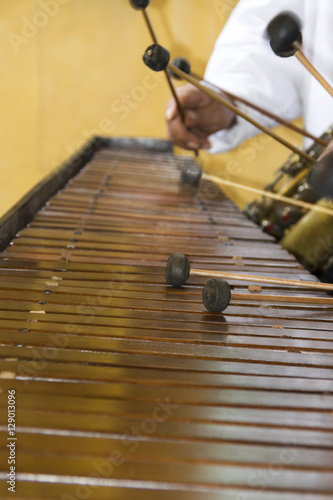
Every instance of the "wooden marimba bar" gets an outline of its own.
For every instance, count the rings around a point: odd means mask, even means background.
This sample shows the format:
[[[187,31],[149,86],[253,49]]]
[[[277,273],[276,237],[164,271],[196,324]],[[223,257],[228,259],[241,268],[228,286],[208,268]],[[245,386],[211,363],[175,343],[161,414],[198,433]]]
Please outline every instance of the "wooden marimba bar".
[[[0,256],[1,415],[1,498],[78,500],[82,499],[215,500],[321,500],[333,498],[333,309],[331,305],[274,303],[274,295],[325,297],[325,293],[263,284],[263,293],[272,295],[269,301],[233,300],[223,314],[207,313],[200,299],[205,278],[191,277],[186,286],[178,290],[165,285],[165,263],[170,253],[186,253],[194,267],[306,280],[315,280],[285,251],[251,222],[227,199],[204,184],[197,194],[179,186],[179,165],[193,160],[180,158],[151,146],[138,148],[124,141],[125,148],[102,148],[82,170],[36,214],[32,222],[22,230]],[[16,401],[16,494],[8,492],[7,393],[14,390]],[[247,292],[249,283],[231,282],[235,292]]]

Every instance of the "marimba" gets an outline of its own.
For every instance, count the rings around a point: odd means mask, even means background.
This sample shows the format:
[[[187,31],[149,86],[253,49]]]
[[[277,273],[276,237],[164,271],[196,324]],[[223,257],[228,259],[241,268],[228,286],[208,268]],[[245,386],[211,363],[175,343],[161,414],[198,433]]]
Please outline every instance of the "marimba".
[[[72,500],[76,499],[243,500],[325,500],[333,497],[333,306],[316,301],[326,293],[264,284],[263,292],[272,296],[270,301],[234,300],[222,314],[206,312],[201,302],[201,289],[206,279],[193,276],[181,290],[165,284],[165,263],[170,253],[185,253],[196,267],[307,280],[316,280],[291,256],[243,215],[229,200],[204,183],[197,192],[179,186],[180,167],[192,159],[172,155],[170,144],[161,140],[100,140],[98,149],[90,147],[33,191],[1,221],[3,251],[0,256],[1,416],[1,498]],[[15,456],[15,494],[8,490],[10,442]],[[276,295],[313,297],[312,303],[275,303]],[[15,394],[15,408],[10,415],[16,431],[10,435],[7,421],[9,394]],[[248,292],[248,282],[230,282],[235,291]]]

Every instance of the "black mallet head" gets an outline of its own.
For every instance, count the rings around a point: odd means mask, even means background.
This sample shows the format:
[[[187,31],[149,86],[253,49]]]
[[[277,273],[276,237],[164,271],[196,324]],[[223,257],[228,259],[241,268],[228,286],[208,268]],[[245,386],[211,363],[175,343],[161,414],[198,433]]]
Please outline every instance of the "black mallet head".
[[[180,180],[182,185],[188,185],[194,187],[198,187],[202,176],[203,172],[198,166],[194,165],[189,165],[191,166],[183,166],[181,172],[181,176]]]
[[[316,194],[322,197],[326,197],[333,198],[333,151],[327,154],[312,167],[310,171],[307,179],[308,183],[314,190]]]
[[[270,21],[267,27],[266,34],[269,40],[271,47],[275,54],[281,57],[289,57],[295,54],[298,49],[295,45],[295,42],[302,43],[301,23],[294,13],[285,12],[278,15]]]
[[[133,8],[137,10],[143,10],[147,8],[150,3],[150,0],[130,0],[130,3]]]
[[[151,44],[146,50],[143,56],[143,60],[146,65],[147,66],[154,71],[158,72],[166,69],[170,59],[170,55],[167,49],[158,44]]]
[[[175,58],[172,62],[173,66],[174,66],[179,69],[185,73],[189,75],[191,72],[191,67],[189,61],[184,58],[178,57],[179,58]],[[181,80],[181,77],[177,75],[171,70],[169,72],[172,77],[177,80]]]
[[[180,287],[185,284],[188,279],[190,275],[190,264],[188,259],[185,255],[181,254],[171,254],[168,259],[166,269],[166,280],[168,284],[174,287]]]
[[[229,284],[225,280],[217,278],[213,278],[208,281],[203,289],[202,293],[202,297],[203,303],[207,310],[211,312],[221,312],[226,309],[230,302],[231,297],[231,293]]]

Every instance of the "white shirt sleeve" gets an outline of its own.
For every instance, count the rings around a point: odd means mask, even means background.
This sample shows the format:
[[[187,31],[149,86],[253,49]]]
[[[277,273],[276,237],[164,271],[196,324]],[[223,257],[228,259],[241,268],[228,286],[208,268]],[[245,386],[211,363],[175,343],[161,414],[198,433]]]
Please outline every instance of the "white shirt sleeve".
[[[302,20],[304,4],[303,0],[241,0],[232,13],[227,24],[216,42],[215,47],[206,69],[205,80],[223,89],[246,99],[288,120],[292,120],[300,115],[302,110],[301,93],[301,88],[305,70],[291,58],[281,58],[275,55],[264,35],[268,24],[272,18],[283,11],[293,11]],[[229,129],[218,132],[209,137],[212,144],[211,153],[223,152],[235,147],[247,138],[258,133],[258,129],[238,116],[236,124]],[[241,104],[237,106],[267,127],[271,127],[276,124],[270,119]]]

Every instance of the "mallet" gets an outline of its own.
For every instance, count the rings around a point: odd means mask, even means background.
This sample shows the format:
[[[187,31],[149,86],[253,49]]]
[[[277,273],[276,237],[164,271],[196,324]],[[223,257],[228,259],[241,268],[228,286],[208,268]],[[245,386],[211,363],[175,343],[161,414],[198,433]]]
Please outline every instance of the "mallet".
[[[172,64],[169,63],[170,59],[170,53],[161,45],[154,43],[148,47],[143,56],[143,60],[146,65],[147,66],[154,71],[162,71],[168,69],[185,80],[191,83],[205,94],[209,96],[227,108],[265,133],[310,163],[316,162],[314,158],[281,137],[271,130],[265,127],[242,111],[233,104],[219,95],[210,88],[200,83],[196,79],[185,73]]]
[[[206,174],[196,165],[182,167],[181,176],[181,183],[196,188],[199,186],[201,179],[212,182],[217,185],[232,187],[257,194],[291,205],[297,206],[307,210],[311,210],[333,216],[333,210],[329,208],[299,200],[268,191],[255,188],[248,186],[223,179],[216,176]],[[313,174],[313,179],[310,178],[311,184],[319,190],[319,181],[318,183],[319,175]],[[329,166],[328,168],[329,160],[324,163],[325,158],[319,162],[325,164],[325,173],[328,174]],[[333,183],[332,168],[329,176],[331,184],[328,183],[327,188],[329,190]],[[317,163],[313,169],[314,173],[317,169]],[[322,192],[327,186],[321,186]],[[323,175],[321,178],[325,184],[325,181]]]
[[[273,18],[268,25],[267,29],[267,33],[271,47],[274,53],[280,57],[290,57],[294,55],[303,65],[317,80],[332,97],[333,95],[333,88],[318,71],[303,53],[302,40],[301,25],[295,14],[289,12],[284,12]]]
[[[130,3],[134,9],[139,10],[143,10],[147,8],[150,3],[150,0],[130,0]]]
[[[149,32],[152,38],[153,42],[157,45],[158,43],[156,35],[151,23],[148,15],[146,11],[147,8],[150,3],[150,0],[130,0],[130,3],[135,10],[141,10],[146,24]],[[156,71],[160,71],[164,70],[168,85],[177,105],[178,111],[183,122],[185,118],[184,113],[173,84],[167,71],[166,68],[161,68]]]
[[[302,304],[311,303],[309,304],[333,305],[333,298],[327,297],[294,296],[280,295],[272,295],[257,293],[232,293],[228,282],[220,278],[213,278],[207,282],[202,291],[202,297],[203,303],[207,310],[211,312],[223,312],[229,304],[231,299],[236,300],[247,300],[271,302],[298,303]]]
[[[186,283],[190,276],[200,276],[235,280],[279,285],[282,286],[292,286],[305,288],[316,289],[331,291],[333,288],[333,284],[317,282],[310,282],[260,276],[244,275],[235,273],[214,271],[195,269],[191,268],[188,258],[182,254],[171,254],[168,259],[166,269],[166,280],[168,284],[174,287],[180,287]]]
[[[192,84],[204,93],[214,99],[225,107],[232,111],[237,115],[249,122],[263,132],[282,144],[289,149],[312,164],[316,160],[311,156],[284,139],[271,130],[265,127],[242,111],[233,104],[219,95],[210,88],[204,85],[203,85],[194,78],[169,63],[170,57],[168,50],[156,43],[151,45],[147,48],[143,57],[144,63],[151,69],[155,71],[160,71],[168,69],[182,78]]]

